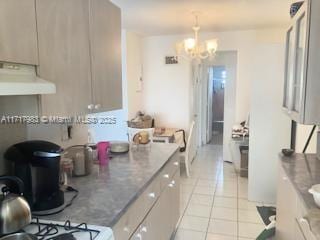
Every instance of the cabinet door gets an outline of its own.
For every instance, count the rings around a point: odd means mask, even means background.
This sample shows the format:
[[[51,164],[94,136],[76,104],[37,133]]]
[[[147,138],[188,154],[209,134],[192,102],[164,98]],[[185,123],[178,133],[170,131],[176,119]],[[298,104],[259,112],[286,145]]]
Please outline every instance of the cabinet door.
[[[43,95],[41,100],[42,110],[42,114],[47,115],[72,116],[78,114],[82,114],[87,112],[87,107],[91,102],[91,86],[89,36],[89,7],[88,0],[37,0],[37,17],[39,48],[39,56],[40,66],[38,70],[41,77],[55,83],[57,88],[57,93],[53,95]]]
[[[38,65],[37,33],[36,35],[36,23],[35,0],[1,0],[0,3],[0,61],[23,63],[27,64]]]
[[[283,101],[283,105],[286,109],[291,110],[292,108],[291,104],[292,100],[292,91],[294,75],[294,36],[294,28],[292,27],[287,31],[286,42],[286,57],[285,76],[284,97]]]
[[[175,175],[170,185],[169,184],[170,190],[170,199],[171,197],[170,204],[170,213],[169,213],[171,217],[171,233],[173,233],[175,231],[178,221],[180,217],[180,171],[178,171]]]
[[[122,108],[121,57],[121,14],[120,9],[107,0],[91,0],[90,29],[91,50],[92,60],[92,90],[94,102],[96,110],[100,112]]]
[[[162,193],[156,204],[154,206],[147,217],[145,221],[145,225],[143,226],[146,230],[143,234],[143,239],[150,240],[148,239],[157,240],[169,240],[172,232],[171,216],[170,207],[171,197],[171,193],[170,195],[171,190],[168,186]]]
[[[277,206],[277,215],[276,238],[278,240],[284,240],[295,239],[294,235],[295,227],[295,221],[297,213],[297,196],[293,187],[283,170],[281,166],[280,168],[278,177]]]
[[[293,108],[292,106],[293,111],[297,112],[297,113],[301,112],[301,108],[303,107],[303,91],[306,78],[306,56],[305,58],[306,50],[306,46],[307,24],[307,18],[305,13],[301,14],[296,23],[296,34],[295,57],[295,70],[293,88]]]

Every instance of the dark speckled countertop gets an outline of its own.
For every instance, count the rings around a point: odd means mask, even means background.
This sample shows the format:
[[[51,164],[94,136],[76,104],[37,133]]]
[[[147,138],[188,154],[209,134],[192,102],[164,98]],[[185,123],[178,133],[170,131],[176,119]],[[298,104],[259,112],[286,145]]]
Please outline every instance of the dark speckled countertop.
[[[114,156],[110,161],[108,165],[104,167],[95,166],[91,175],[85,177],[71,178],[68,184],[79,190],[79,194],[71,206],[66,209],[62,212],[58,214],[40,218],[58,221],[72,220],[72,222],[79,223],[85,222],[90,224],[111,227],[115,224],[126,211],[130,205],[143,191],[160,171],[171,157],[178,149],[178,145],[174,144],[162,144],[151,144],[150,146],[136,147],[131,148],[130,152],[126,154]],[[70,199],[70,196],[65,197]]]
[[[290,157],[281,157],[283,167],[290,180],[303,201],[304,204],[308,212],[307,216],[304,216],[308,219],[312,232],[316,235],[317,239],[320,239],[320,209],[316,205],[313,199],[313,197],[308,191],[312,185],[320,184],[320,161],[315,154],[295,154]]]

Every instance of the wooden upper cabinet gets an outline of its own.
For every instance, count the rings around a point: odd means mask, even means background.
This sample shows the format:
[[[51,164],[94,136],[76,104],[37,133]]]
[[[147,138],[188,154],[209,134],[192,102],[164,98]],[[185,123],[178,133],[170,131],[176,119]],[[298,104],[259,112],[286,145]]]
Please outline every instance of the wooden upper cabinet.
[[[40,65],[38,72],[41,77],[55,83],[57,88],[57,93],[52,95],[42,95],[41,100],[41,104],[42,114],[47,115],[72,116],[78,114],[83,114],[88,112],[87,108],[91,101],[91,84],[89,30],[89,23],[88,19],[89,7],[88,0],[37,0],[37,18],[39,46],[39,57]]]
[[[1,0],[0,3],[0,61],[12,62],[36,65],[38,64],[37,35],[36,32],[36,21],[35,4],[35,0]]]
[[[99,112],[108,111],[122,108],[122,84],[121,77],[122,79],[121,70],[121,13],[120,9],[110,2],[106,0],[90,0],[90,31],[92,72],[92,84],[93,102]]]

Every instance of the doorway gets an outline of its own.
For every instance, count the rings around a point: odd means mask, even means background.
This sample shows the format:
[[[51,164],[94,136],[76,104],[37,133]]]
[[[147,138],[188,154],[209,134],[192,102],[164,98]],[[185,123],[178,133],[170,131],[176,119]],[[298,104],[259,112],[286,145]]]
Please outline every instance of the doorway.
[[[209,144],[218,145],[223,145],[223,141],[224,119],[224,104],[225,88],[226,74],[226,70],[225,66],[212,66],[208,68],[209,74],[209,79],[208,77],[209,85],[212,89],[209,91],[212,93],[212,97],[209,98],[212,102],[211,104],[212,117],[210,118],[212,122],[212,136]],[[207,110],[210,111],[210,109]]]
[[[231,146],[232,128],[236,120],[236,93],[237,71],[237,62],[238,56],[237,51],[218,51],[214,59],[203,62],[203,68],[201,80],[202,85],[201,88],[201,97],[199,102],[201,103],[201,141],[202,145],[209,144],[223,145],[223,160],[232,162],[232,158],[230,146]]]

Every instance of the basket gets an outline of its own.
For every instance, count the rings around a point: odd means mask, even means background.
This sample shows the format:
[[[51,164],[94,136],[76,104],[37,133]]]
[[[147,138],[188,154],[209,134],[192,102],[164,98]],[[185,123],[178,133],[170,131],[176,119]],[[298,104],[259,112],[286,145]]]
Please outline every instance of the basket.
[[[128,127],[133,128],[137,128],[141,129],[146,128],[151,128],[152,126],[153,119],[147,119],[149,120],[139,121],[127,121]]]

